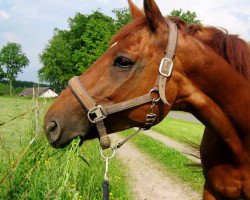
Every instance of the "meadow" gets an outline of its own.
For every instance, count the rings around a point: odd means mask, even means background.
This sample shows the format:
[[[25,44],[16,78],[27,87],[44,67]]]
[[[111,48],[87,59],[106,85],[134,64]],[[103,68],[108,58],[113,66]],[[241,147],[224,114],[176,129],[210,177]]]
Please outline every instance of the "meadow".
[[[78,146],[79,142],[78,138],[70,144],[67,148],[58,150],[52,148],[48,143],[44,135],[42,125],[44,113],[53,100],[35,99],[26,99],[14,97],[0,97],[0,153],[1,157],[0,162],[0,199],[67,199],[87,200],[91,199],[95,200],[102,199],[102,184],[104,173],[104,161],[99,152],[100,149],[98,140],[86,141],[80,149]],[[153,158],[163,166],[163,170],[169,171],[180,180],[188,183],[196,190],[200,191],[203,183],[202,173],[200,168],[189,167],[194,163],[178,152],[147,136],[140,134],[133,139],[133,143],[140,149]],[[163,123],[157,125],[154,129],[178,141],[185,142],[187,139],[195,143],[199,143],[202,135],[203,125],[166,118]],[[110,161],[110,172],[109,176],[110,182],[110,199],[128,200],[133,199],[128,178],[126,175],[126,166],[122,165],[120,160],[115,158]],[[127,130],[122,135],[128,135],[132,130]]]

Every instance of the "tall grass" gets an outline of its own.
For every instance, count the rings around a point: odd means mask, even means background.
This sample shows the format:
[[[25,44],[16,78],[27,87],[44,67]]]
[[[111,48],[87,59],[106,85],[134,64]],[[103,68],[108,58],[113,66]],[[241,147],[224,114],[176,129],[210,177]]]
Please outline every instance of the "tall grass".
[[[78,141],[74,141],[69,147],[63,150],[56,150],[51,148],[46,141],[41,140],[34,143],[26,154],[13,174],[9,178],[7,186],[3,192],[1,191],[2,196],[6,199],[82,199],[86,200],[91,199],[102,199],[102,190],[101,185],[104,173],[104,162],[99,153],[99,146],[98,141],[91,141],[86,143],[82,149],[78,148]],[[128,189],[123,173],[124,169],[117,159],[111,160],[110,172],[111,194],[111,199],[131,199],[130,195],[126,192]]]
[[[27,112],[27,114],[10,122],[0,127],[1,139],[1,147],[0,152],[2,156],[0,163],[0,199],[71,199],[86,200],[91,199],[95,200],[102,199],[102,190],[101,185],[104,174],[104,168],[105,164],[99,152],[99,145],[97,140],[85,142],[82,148],[78,148],[79,140],[75,140],[67,148],[59,150],[53,149],[48,143],[44,136],[42,129],[42,121],[44,113],[50,103],[39,100],[34,101],[25,99],[1,98],[0,103],[6,104],[4,109],[9,110],[10,116],[7,117],[0,115],[0,120],[7,121],[15,115],[20,115],[20,113]],[[120,161],[113,158],[110,162],[110,199],[132,199],[129,193],[128,185],[124,175],[125,168],[121,165]],[[12,104],[7,104],[5,100]]]
[[[10,97],[0,97],[0,125],[1,123],[0,130],[0,152],[1,156],[0,161],[0,175],[1,175],[8,170],[15,160],[16,160],[23,150],[29,143],[34,136],[35,136],[34,131],[35,126],[34,123],[34,113],[33,111],[35,107],[36,102],[29,99]],[[42,114],[41,112],[40,119],[40,125],[42,122]],[[46,108],[46,106],[44,105],[42,111],[43,113]],[[46,102],[42,101],[40,103],[41,107],[43,103],[46,104]]]

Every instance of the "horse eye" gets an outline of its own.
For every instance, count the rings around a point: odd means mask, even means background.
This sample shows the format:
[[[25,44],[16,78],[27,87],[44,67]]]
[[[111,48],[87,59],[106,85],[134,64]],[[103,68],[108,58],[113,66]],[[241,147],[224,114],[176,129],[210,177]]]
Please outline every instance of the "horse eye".
[[[131,67],[134,63],[128,58],[123,56],[118,56],[120,57],[115,58],[114,62],[114,66],[120,67],[121,68],[127,68]]]

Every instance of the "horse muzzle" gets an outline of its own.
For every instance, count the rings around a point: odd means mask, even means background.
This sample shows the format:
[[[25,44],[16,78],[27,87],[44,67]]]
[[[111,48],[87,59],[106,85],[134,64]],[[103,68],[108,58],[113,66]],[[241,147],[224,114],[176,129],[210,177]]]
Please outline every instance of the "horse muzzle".
[[[77,123],[73,123],[75,122],[70,119],[68,120],[64,118],[54,118],[56,117],[51,118],[47,116],[45,116],[44,129],[48,140],[51,145],[55,148],[63,148],[67,146],[71,141],[79,136],[80,136],[81,140],[85,140],[86,136],[89,132],[88,130],[90,129],[88,125],[84,125]],[[86,127],[87,129],[84,128]]]

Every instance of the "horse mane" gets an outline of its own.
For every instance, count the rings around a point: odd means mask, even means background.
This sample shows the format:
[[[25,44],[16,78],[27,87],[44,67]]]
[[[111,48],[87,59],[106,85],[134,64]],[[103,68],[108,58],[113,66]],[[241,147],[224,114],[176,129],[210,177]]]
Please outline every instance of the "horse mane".
[[[248,73],[250,66],[250,48],[249,44],[242,39],[237,35],[233,35],[228,33],[225,29],[219,29],[214,27],[208,26],[203,26],[199,24],[190,24],[185,22],[181,19],[176,17],[168,17],[168,19],[174,22],[177,26],[179,30],[185,33],[194,37],[210,47],[217,53],[221,56],[236,70],[247,79]]]

